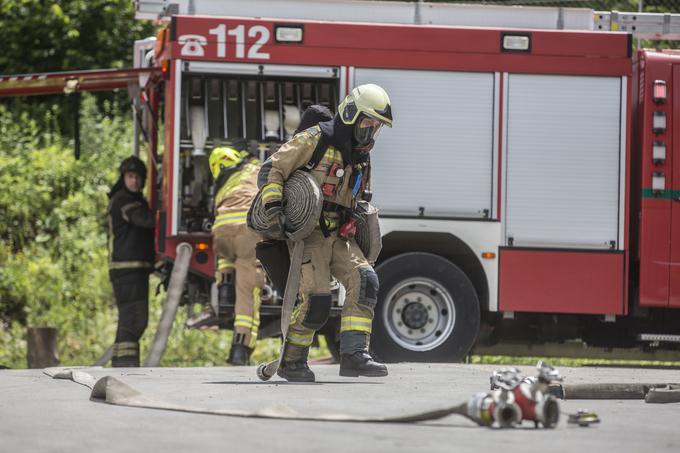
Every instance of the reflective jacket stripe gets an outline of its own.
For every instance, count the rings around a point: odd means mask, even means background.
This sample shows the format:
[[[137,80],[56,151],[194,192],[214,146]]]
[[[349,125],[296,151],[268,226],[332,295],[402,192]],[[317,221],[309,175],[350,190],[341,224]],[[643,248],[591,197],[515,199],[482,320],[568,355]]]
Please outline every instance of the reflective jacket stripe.
[[[273,198],[278,199],[282,197],[282,187],[280,184],[272,183],[263,187],[262,192],[262,200],[265,202]]]
[[[213,226],[213,230],[218,227],[231,224],[245,223],[247,218],[247,211],[236,211],[216,216],[214,225]]]

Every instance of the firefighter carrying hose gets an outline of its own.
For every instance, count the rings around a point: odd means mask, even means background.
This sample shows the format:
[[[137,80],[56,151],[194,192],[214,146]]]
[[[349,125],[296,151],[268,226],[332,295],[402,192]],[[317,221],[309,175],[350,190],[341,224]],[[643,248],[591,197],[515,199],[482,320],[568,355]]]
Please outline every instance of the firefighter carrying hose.
[[[300,301],[293,314],[278,374],[289,381],[315,381],[315,376],[306,363],[315,332],[325,324],[331,309],[330,279],[333,275],[347,290],[341,317],[340,351],[341,355],[340,376],[387,376],[386,365],[374,361],[368,352],[372,323],[378,290],[378,278],[354,239],[355,225],[354,211],[358,200],[370,200],[370,152],[382,125],[392,126],[391,104],[387,93],[378,85],[368,84],[354,88],[340,105],[334,118],[297,134],[264,163],[258,177],[258,184],[267,215],[273,224],[283,225],[283,187],[290,175],[300,168],[310,172],[321,188],[324,198],[323,211],[317,228],[305,239],[300,282]]]
[[[138,367],[140,362],[139,341],[148,324],[148,301],[149,275],[153,268],[154,258],[154,215],[142,193],[147,173],[146,166],[139,158],[132,156],[122,161],[119,169],[120,177],[109,193],[109,226],[110,252],[109,273],[114,291],[118,312],[118,323],[112,358],[112,367]]]
[[[234,305],[235,318],[231,350],[227,361],[233,365],[247,365],[251,354],[256,343],[260,321],[260,290],[264,283],[263,275],[255,256],[255,247],[260,237],[246,227],[246,215],[251,202],[257,191],[256,181],[261,162],[246,152],[227,147],[217,147],[211,153],[209,159],[210,170],[216,182],[215,213],[215,222],[213,226],[213,249],[217,259],[217,264],[215,277],[218,290],[218,304],[220,308],[226,305]]]

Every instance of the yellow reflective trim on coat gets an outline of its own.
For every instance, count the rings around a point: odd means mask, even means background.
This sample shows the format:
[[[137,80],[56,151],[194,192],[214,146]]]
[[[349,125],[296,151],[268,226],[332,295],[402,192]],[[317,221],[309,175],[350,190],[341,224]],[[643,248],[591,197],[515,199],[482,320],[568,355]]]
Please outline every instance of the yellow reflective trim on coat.
[[[233,324],[235,328],[237,327],[241,327],[245,328],[249,330],[252,328],[252,323],[243,321],[235,321],[234,324]]]
[[[259,160],[255,159],[249,163],[241,170],[231,175],[227,181],[218,191],[215,197],[215,206],[219,206],[224,200],[230,196],[232,191],[237,188],[255,172],[259,171]]]
[[[313,343],[313,339],[314,333],[306,335],[298,335],[289,331],[286,340],[288,343],[299,346],[309,346]]]
[[[233,212],[227,213],[216,216],[215,221],[213,225],[213,230],[220,226],[232,224],[245,223],[247,219],[247,211],[235,211]]]
[[[342,164],[343,162],[342,155],[340,151],[335,149],[334,147],[328,147],[324,155],[324,157],[332,160],[337,163]]]
[[[347,316],[341,318],[341,332],[346,331],[360,331],[370,333],[372,332],[372,319],[370,318],[351,316]]]
[[[262,189],[262,201],[266,201],[272,198],[282,198],[282,186],[278,184],[274,183],[266,184]]]
[[[235,268],[235,263],[231,260],[222,258],[218,258],[218,270],[231,269]]]

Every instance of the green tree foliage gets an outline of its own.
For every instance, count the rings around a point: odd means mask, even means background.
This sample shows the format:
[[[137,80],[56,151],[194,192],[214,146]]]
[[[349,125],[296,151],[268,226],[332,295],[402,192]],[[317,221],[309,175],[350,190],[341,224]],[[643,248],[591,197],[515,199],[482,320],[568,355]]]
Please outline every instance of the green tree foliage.
[[[0,356],[10,354],[12,364],[17,365],[16,351],[21,342],[16,336],[27,322],[34,325],[54,325],[67,334],[59,344],[71,346],[65,349],[76,353],[84,344],[83,338],[91,337],[111,321],[111,291],[106,270],[107,254],[106,221],[107,189],[115,174],[117,162],[130,151],[130,127],[122,119],[109,119],[97,113],[94,98],[87,97],[83,113],[83,143],[87,144],[83,159],[76,161],[70,148],[57,134],[39,131],[37,124],[41,122],[29,119],[26,115],[13,115],[0,107],[0,187],[0,210],[3,220],[0,224]],[[41,123],[50,123],[49,117]]]
[[[12,74],[131,67],[133,44],[135,40],[154,35],[155,29],[151,22],[134,20],[134,3],[129,0],[1,0],[0,5],[0,40],[2,47],[0,54],[0,74]],[[30,118],[43,119],[45,110],[52,110],[59,126],[58,132],[68,136],[73,136],[73,117],[76,107],[61,96],[41,96],[33,98],[16,98],[0,100],[5,106],[14,111],[20,110],[28,112]],[[112,113],[120,115],[127,113],[126,92],[101,92],[97,94],[100,111],[108,104],[114,109]]]
[[[4,43],[0,57],[0,73],[17,73],[40,72],[132,66],[132,42],[153,34],[153,26],[148,22],[134,20],[134,6],[131,0],[3,0],[0,4],[0,42]]]

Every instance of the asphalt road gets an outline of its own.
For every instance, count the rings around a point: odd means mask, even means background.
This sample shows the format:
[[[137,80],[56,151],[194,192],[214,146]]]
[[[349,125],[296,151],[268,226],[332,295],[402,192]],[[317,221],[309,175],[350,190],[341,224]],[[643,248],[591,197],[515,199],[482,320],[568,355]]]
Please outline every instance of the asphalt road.
[[[90,401],[88,388],[69,381],[52,379],[38,370],[1,370],[0,375],[0,451],[5,452],[175,452],[348,452],[408,452],[497,451],[508,452],[545,451],[614,451],[619,452],[680,451],[680,404],[647,404],[641,400],[589,401],[561,401],[563,415],[584,408],[597,412],[602,421],[599,425],[583,428],[567,424],[564,415],[555,430],[534,429],[529,423],[518,429],[504,430],[482,428],[459,416],[451,416],[437,421],[406,425],[393,424],[321,422],[254,419],[124,407]],[[291,384],[280,381],[260,382],[255,375],[255,368],[179,368],[93,369],[85,370],[97,377],[111,375],[119,378],[144,394],[174,403],[218,409],[256,410],[277,403],[285,404],[298,412],[309,414],[343,413],[361,415],[398,415],[462,402],[475,392],[487,390],[492,366],[441,364],[391,364],[388,378],[342,378],[337,375],[337,365],[315,365],[317,384]],[[680,371],[619,368],[561,368],[566,383],[605,382],[680,382]],[[520,367],[528,376],[533,374],[532,367]]]

